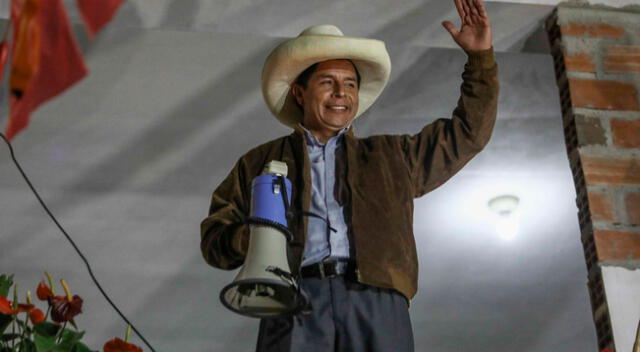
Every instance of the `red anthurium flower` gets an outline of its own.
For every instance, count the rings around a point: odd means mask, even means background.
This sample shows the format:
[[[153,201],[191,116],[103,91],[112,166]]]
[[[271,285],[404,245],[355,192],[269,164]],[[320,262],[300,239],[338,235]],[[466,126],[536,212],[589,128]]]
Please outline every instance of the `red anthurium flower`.
[[[117,337],[112,340],[108,341],[103,347],[103,352],[142,352],[143,350],[139,347],[133,344],[127,342]]]
[[[69,321],[82,312],[82,305],[83,301],[82,298],[75,294],[70,301],[67,296],[58,296],[50,297],[49,300],[52,309],[51,312],[51,317],[54,322],[60,323]]]
[[[34,325],[39,323],[45,321],[45,315],[40,309],[36,308],[29,312],[29,317],[31,321]]]
[[[59,323],[70,321],[72,321],[75,316],[82,312],[82,305],[83,301],[82,298],[77,295],[72,296],[69,288],[65,280],[60,280],[66,294],[66,296],[49,296],[48,301],[52,309],[51,312],[52,321]]]
[[[1,297],[0,295],[0,313],[7,315],[12,315],[13,313],[13,309],[10,301],[8,301],[5,297]]]
[[[0,313],[7,315],[13,315],[18,314],[24,312],[29,312],[34,309],[34,305],[30,304],[20,303],[18,304],[16,309],[13,308],[12,302],[3,297],[0,297]]]
[[[14,314],[20,313],[23,312],[29,312],[35,308],[36,307],[32,304],[19,303],[17,309],[14,310]]]
[[[49,299],[48,298],[53,296],[53,294],[50,288],[43,282],[45,281],[41,281],[38,286],[36,291],[38,299],[45,301]]]

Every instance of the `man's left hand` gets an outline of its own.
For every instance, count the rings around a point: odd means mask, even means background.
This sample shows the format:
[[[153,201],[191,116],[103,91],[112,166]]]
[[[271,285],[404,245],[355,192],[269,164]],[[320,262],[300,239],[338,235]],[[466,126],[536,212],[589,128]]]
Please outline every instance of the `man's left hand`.
[[[491,48],[492,42],[491,24],[483,4],[482,0],[454,0],[456,7],[461,19],[461,27],[459,31],[451,21],[443,21],[442,24],[451,35],[454,41],[465,51],[472,51],[485,50]]]

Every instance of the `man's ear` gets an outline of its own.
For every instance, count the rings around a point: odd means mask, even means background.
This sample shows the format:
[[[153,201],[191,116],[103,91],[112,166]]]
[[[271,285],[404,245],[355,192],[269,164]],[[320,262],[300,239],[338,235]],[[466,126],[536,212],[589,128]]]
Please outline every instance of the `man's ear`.
[[[291,92],[292,94],[296,100],[297,104],[302,108],[304,104],[303,94],[304,92],[304,88],[300,85],[296,83],[293,83],[291,87]]]

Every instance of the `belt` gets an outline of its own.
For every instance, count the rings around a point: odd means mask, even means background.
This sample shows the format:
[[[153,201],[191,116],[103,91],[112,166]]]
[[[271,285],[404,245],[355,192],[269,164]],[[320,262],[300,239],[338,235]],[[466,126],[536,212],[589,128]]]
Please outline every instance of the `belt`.
[[[305,266],[300,269],[300,276],[303,278],[324,278],[342,275],[355,278],[356,276],[356,265],[355,261],[343,260],[337,260],[335,261],[320,262]]]

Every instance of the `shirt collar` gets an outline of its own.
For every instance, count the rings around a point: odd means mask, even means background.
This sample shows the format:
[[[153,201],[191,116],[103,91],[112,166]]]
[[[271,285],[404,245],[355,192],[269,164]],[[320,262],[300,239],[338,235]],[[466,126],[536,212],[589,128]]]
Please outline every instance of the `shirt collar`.
[[[300,123],[298,123],[298,125],[304,132],[306,136],[306,141],[308,145],[315,146],[323,146],[326,144],[321,143],[313,134]],[[344,134],[348,131],[351,125],[349,125],[339,131],[336,135],[330,138],[327,142],[327,143],[335,138],[337,138],[341,139]]]

